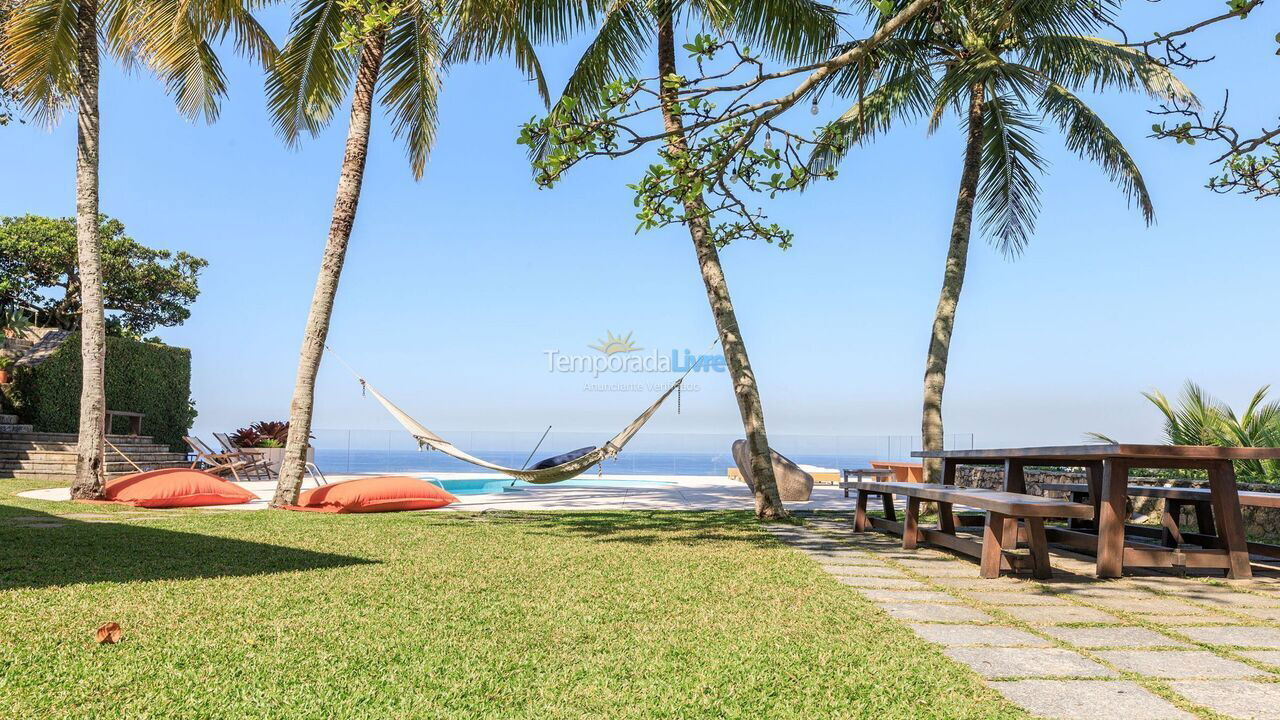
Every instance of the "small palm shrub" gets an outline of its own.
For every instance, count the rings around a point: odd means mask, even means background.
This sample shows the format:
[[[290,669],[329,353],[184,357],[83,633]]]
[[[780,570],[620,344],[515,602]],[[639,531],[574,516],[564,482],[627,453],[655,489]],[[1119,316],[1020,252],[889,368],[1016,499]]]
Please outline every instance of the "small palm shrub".
[[[237,447],[244,448],[277,448],[284,447],[288,435],[289,425],[288,421],[259,421],[247,427],[241,428],[232,433],[230,437]]]
[[[1280,401],[1265,402],[1270,386],[1263,386],[1255,392],[1245,410],[1238,415],[1227,404],[1212,397],[1193,381],[1187,381],[1175,405],[1159,389],[1143,394],[1164,416],[1163,432],[1166,443],[1173,445],[1203,445],[1223,447],[1280,447]],[[1268,460],[1235,460],[1237,476],[1274,482],[1280,481],[1280,461]],[[1088,433],[1089,439],[1110,443],[1117,441],[1099,433]]]

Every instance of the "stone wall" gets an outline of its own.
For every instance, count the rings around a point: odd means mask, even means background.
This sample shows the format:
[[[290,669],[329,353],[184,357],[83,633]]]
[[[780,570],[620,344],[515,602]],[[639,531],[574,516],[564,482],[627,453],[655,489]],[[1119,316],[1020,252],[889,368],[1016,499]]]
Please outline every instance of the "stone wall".
[[[1251,539],[1274,542],[1280,542],[1280,509],[1245,506],[1243,510],[1246,531]],[[957,484],[961,486],[999,489],[1003,487],[1003,468],[987,466],[960,466],[957,471]],[[1042,483],[1082,483],[1087,480],[1083,472],[1051,469],[1027,469],[1025,473],[1028,492],[1036,495],[1045,494],[1039,489]],[[1191,479],[1170,479],[1131,477],[1132,484],[1160,485],[1170,487],[1207,487],[1207,481]],[[1132,512],[1158,521],[1161,499],[1137,497],[1130,500]],[[1238,484],[1241,490],[1280,493],[1280,484],[1242,483]],[[1189,507],[1184,509],[1183,524],[1194,525],[1193,509]]]

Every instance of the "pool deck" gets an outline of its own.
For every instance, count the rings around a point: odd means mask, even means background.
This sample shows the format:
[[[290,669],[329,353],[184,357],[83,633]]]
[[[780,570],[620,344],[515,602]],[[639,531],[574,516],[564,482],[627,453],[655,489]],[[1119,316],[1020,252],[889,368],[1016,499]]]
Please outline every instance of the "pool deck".
[[[566,485],[524,486],[517,492],[458,495],[459,503],[448,507],[455,511],[512,510],[630,510],[647,509],[670,510],[749,510],[754,508],[752,496],[743,483],[719,476],[631,475],[591,475],[580,478],[584,480],[600,479],[616,482],[637,481],[637,487],[590,487]],[[852,508],[853,498],[846,498],[838,487],[818,484],[808,502],[786,502],[789,510],[848,510]],[[247,504],[219,506],[210,510],[257,510],[266,508],[275,488],[275,481],[251,481],[238,484],[258,495],[259,500]],[[19,493],[21,497],[57,501],[69,501],[69,488],[50,488]],[[413,473],[443,480],[494,478],[494,474],[456,473]],[[354,475],[329,475],[330,483],[359,477]],[[653,482],[670,482],[669,486],[653,486]],[[315,483],[308,479],[303,488],[315,487]]]

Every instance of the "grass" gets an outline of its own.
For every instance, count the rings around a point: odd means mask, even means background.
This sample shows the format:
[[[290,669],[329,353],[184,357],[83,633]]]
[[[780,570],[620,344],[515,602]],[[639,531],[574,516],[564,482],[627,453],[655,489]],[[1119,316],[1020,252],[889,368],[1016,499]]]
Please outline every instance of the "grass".
[[[744,513],[609,512],[482,515],[440,512],[350,516],[276,512],[140,511],[24,500],[12,495],[39,483],[0,479],[0,717],[250,717],[649,718],[982,718],[1023,716],[968,670],[953,663],[800,554],[779,544]],[[100,647],[91,640],[93,628],[109,619],[123,625],[125,641]],[[87,512],[113,513],[110,523],[54,516]]]

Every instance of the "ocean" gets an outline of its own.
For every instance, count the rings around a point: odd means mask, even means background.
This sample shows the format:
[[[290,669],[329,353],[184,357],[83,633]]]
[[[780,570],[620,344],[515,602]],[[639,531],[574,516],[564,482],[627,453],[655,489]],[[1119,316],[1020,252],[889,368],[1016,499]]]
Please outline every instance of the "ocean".
[[[339,474],[444,472],[486,472],[482,469],[435,451],[332,449],[316,448],[316,464],[326,473]],[[603,464],[603,473],[631,475],[700,475],[723,476],[734,461],[728,452],[717,453],[632,451],[624,451],[619,456]],[[787,455],[794,462],[836,469],[866,467],[875,456],[853,454],[797,454]],[[477,457],[508,467],[522,467],[525,463],[529,452],[495,450],[470,452]],[[546,456],[540,454],[530,462],[536,462]]]

